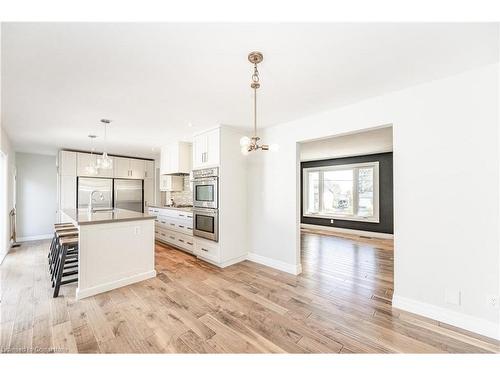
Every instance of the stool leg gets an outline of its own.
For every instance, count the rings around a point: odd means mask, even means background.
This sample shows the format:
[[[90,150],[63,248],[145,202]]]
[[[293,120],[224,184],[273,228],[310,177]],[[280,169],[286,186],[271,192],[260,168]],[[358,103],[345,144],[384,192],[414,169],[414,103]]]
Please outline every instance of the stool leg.
[[[56,235],[54,233],[54,237],[52,239],[51,244],[49,248],[48,259],[49,263],[49,267],[52,263],[52,259],[54,250],[55,243],[57,239]]]
[[[59,258],[59,265],[56,271],[57,274],[55,282],[55,285],[53,297],[54,298],[58,297],[60,287],[61,283],[61,280],[63,272],[65,260],[66,259],[67,247],[66,245],[62,245],[61,248]]]

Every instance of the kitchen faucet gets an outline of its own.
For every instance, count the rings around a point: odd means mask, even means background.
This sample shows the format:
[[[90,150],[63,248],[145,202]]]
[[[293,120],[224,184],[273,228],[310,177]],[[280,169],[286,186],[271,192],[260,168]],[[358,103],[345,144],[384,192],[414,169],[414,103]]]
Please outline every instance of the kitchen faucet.
[[[92,190],[90,193],[89,197],[89,201],[88,208],[90,213],[94,212],[93,205],[93,194],[95,193],[99,193],[99,200],[102,201],[104,200],[104,197],[102,192],[98,190]]]

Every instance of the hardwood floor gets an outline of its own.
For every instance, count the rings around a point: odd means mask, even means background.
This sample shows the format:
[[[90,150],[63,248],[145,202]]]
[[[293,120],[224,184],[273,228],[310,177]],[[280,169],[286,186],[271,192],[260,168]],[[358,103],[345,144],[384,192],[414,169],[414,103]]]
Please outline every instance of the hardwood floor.
[[[52,299],[46,259],[48,241],[33,242],[11,251],[0,268],[1,276],[1,352],[154,353],[384,353],[500,352],[499,342],[391,308],[393,278],[392,243],[352,238],[341,238],[304,232],[302,236],[303,252],[303,274],[297,277],[247,261],[221,270],[173,248],[157,244],[156,251],[158,277],[79,301],[74,300],[75,285],[62,286],[59,298]]]

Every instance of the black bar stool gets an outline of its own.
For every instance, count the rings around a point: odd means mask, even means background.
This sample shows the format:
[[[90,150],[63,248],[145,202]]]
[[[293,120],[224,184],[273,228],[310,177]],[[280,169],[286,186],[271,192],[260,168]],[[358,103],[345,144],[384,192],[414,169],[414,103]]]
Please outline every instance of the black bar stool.
[[[55,240],[54,245],[51,250],[51,255],[49,259],[49,268],[51,275],[52,281],[54,281],[55,273],[57,266],[58,258],[60,250],[61,245],[60,244],[61,239],[67,237],[78,237],[79,231],[75,228],[70,229],[60,229],[55,231]],[[71,252],[75,251],[71,250]]]
[[[53,296],[54,298],[58,297],[60,286],[63,285],[78,281],[78,278],[63,279],[64,277],[76,275],[78,274],[78,267],[77,263],[78,259],[78,236],[65,236],[59,238],[58,254],[53,280],[54,291]],[[66,262],[76,259],[76,265],[70,265]]]
[[[48,258],[49,268],[52,274],[53,270],[53,263],[57,256],[58,248],[58,241],[60,236],[64,234],[66,235],[73,234],[78,235],[78,229],[71,224],[68,226],[57,226],[57,223],[55,226],[54,234],[49,250]]]

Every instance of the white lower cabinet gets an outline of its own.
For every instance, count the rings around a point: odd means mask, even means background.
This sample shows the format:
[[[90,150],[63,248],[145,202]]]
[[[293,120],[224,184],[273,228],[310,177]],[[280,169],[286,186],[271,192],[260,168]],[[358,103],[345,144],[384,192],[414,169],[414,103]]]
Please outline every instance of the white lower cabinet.
[[[149,214],[157,216],[155,220],[155,239],[194,254],[193,222],[193,216],[191,212],[170,209],[166,208],[150,207],[148,211]]]
[[[220,248],[218,243],[197,238],[196,237],[194,249],[194,253],[200,258],[213,262],[218,263],[221,261],[220,252]]]

